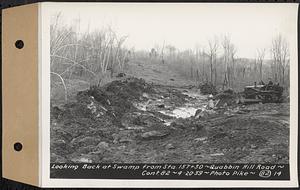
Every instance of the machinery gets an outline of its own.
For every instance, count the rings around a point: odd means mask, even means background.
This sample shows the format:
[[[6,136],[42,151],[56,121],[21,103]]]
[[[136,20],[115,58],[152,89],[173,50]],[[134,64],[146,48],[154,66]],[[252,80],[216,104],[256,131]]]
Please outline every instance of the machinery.
[[[240,95],[239,101],[244,104],[255,103],[278,103],[283,101],[282,92],[283,94],[283,87],[279,86],[279,84],[274,84],[271,82],[269,82],[269,84],[256,85],[256,84],[252,86],[247,86],[245,87],[243,92]]]

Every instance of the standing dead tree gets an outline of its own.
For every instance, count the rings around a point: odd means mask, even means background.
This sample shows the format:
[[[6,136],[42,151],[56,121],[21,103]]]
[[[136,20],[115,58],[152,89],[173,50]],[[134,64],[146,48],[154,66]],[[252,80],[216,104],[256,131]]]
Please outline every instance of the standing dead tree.
[[[201,64],[204,64],[201,59],[201,51],[199,47],[197,46],[194,51],[195,51],[195,61],[197,66],[196,71],[196,81],[199,82],[200,80],[200,72],[198,71],[201,71]],[[201,76],[202,80],[203,82],[203,76]]]
[[[157,50],[154,48],[152,48],[149,54],[150,58],[156,58],[157,56]]]
[[[229,36],[225,35],[222,40],[223,54],[224,61],[225,65],[224,79],[223,84],[223,88],[226,87],[232,87],[234,78],[234,73],[236,50],[235,46],[232,43]]]
[[[206,64],[206,60],[207,56],[206,52],[205,47],[196,46],[194,52],[195,52],[194,57],[195,55],[195,61],[197,66],[196,71],[197,81],[200,81],[200,78],[202,82],[206,82],[210,81],[208,79]]]
[[[202,80],[207,82],[208,80],[208,78],[206,70],[206,54],[204,48],[201,50],[201,55],[202,69],[202,78],[203,76]]]
[[[289,63],[289,50],[287,41],[283,38],[281,34],[280,34],[275,37],[274,37],[272,41],[271,51],[272,59],[273,57],[272,71],[274,79],[277,82],[281,82],[283,85],[285,82],[285,76],[286,68]]]
[[[96,81],[97,85],[101,85],[107,78],[111,78],[117,69],[122,70],[127,59],[128,55],[128,51],[123,48],[124,43],[128,36],[123,36],[119,38],[115,32],[109,27],[107,29],[103,29],[102,31],[91,34],[92,38],[91,43],[90,53],[93,57],[92,66],[97,74]],[[110,71],[110,73],[107,72]]]
[[[167,59],[171,61],[171,62],[174,61],[176,53],[176,49],[177,50],[175,46],[171,45],[166,45],[165,50],[166,48],[166,51]]]
[[[160,44],[155,44],[153,49],[152,47],[150,54],[149,53],[150,57],[152,57],[156,59],[158,58],[159,62],[161,62],[163,65],[165,62],[165,53],[166,45],[165,47],[165,42],[164,40],[162,46],[158,45]]]
[[[259,49],[257,50],[256,61],[257,65],[258,63],[259,71],[259,80],[262,81],[263,79],[263,74],[262,76],[263,70],[262,72],[263,68],[263,63],[265,55],[265,49]]]
[[[165,51],[164,53],[165,47],[165,42],[164,40],[161,50],[161,61],[163,65],[165,63],[164,56]]]
[[[209,49],[208,52],[210,63],[210,82],[215,85],[216,85],[217,81],[217,53],[219,45],[218,43],[218,39],[216,37],[212,40],[210,40],[208,41],[209,45]],[[214,76],[214,82],[213,79],[213,74]]]

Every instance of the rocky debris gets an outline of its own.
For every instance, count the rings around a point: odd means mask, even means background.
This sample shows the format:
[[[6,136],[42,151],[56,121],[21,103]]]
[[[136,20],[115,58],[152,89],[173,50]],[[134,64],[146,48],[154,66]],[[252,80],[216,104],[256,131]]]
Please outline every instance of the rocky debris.
[[[77,137],[75,138],[70,142],[71,146],[76,147],[82,147],[92,145],[97,145],[97,144],[100,140],[94,137],[82,135],[82,136]]]
[[[142,139],[149,140],[151,140],[160,139],[165,137],[170,134],[166,132],[164,132],[153,130],[154,131],[149,131],[141,134]]]
[[[76,157],[71,159],[72,162],[77,163],[92,163],[93,161],[92,156],[88,155],[82,155],[78,157]]]
[[[125,129],[138,130],[143,130],[143,129],[158,125],[162,125],[164,124],[164,120],[150,113],[128,112],[130,113],[125,113],[121,119],[121,123],[122,125]]]
[[[166,145],[166,149],[175,149],[175,146],[172,144],[170,143]]]
[[[176,120],[171,123],[170,126],[175,129],[185,129],[188,125],[187,126],[187,121],[183,119],[180,118]]]
[[[135,130],[122,130],[117,133],[115,133],[112,135],[113,139],[113,143],[127,143],[133,141],[137,136],[138,135]]]
[[[201,126],[197,125],[200,123],[196,122],[195,122],[191,119],[177,118],[179,119],[174,120],[170,125],[171,128],[175,130],[190,130],[195,131],[201,128]]]
[[[225,154],[223,153],[213,153],[215,154],[210,154],[210,156],[223,156]]]
[[[218,114],[215,110],[211,109],[199,109],[198,111],[197,109],[195,116],[194,115],[195,119],[200,119],[205,120],[205,119],[213,117],[217,115]]]
[[[106,142],[100,142],[97,146],[96,148],[99,149],[108,149],[109,148],[109,144]]]
[[[147,93],[142,93],[142,97],[148,99],[150,98],[150,95]]]
[[[202,137],[194,139],[196,142],[202,142],[207,140],[207,137]]]
[[[51,152],[57,154],[55,155],[62,156],[70,153],[74,150],[73,149],[65,140],[57,138],[51,140],[50,145]]]
[[[58,154],[52,153],[51,152],[50,159],[53,163],[66,163],[67,161],[67,159],[65,157],[57,155]]]

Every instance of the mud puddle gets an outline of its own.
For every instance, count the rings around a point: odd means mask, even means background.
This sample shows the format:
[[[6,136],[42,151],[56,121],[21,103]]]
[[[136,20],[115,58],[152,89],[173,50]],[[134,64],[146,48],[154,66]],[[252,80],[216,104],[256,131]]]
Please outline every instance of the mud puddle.
[[[207,103],[206,104],[207,99],[207,95],[203,95],[196,91],[192,91],[190,90],[184,89],[182,93],[182,94],[186,96],[185,100],[188,102],[180,106],[173,106],[166,101],[165,100],[167,99],[154,99],[143,102],[136,103],[134,104],[136,108],[142,111],[157,111],[162,114],[176,118],[181,118],[185,119],[194,116],[199,109],[204,109]],[[170,120],[165,124],[169,125],[172,120]],[[144,95],[148,97],[150,96],[146,95]]]

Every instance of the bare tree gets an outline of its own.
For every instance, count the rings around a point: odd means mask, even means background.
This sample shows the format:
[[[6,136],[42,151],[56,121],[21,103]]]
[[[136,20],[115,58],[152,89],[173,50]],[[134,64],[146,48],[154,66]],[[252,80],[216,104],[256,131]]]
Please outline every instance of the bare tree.
[[[152,48],[149,54],[150,58],[156,58],[157,56],[157,50],[154,48]]]
[[[288,44],[285,38],[280,34],[273,38],[272,43],[271,52],[273,60],[272,70],[274,79],[277,83],[278,81],[281,82],[283,85],[285,82],[285,73],[286,67],[289,63],[289,51]]]
[[[165,41],[164,40],[161,50],[161,59],[163,65],[165,63],[164,56],[165,45]]]
[[[206,70],[206,55],[205,50],[206,49],[202,48],[201,53],[202,68],[202,78],[203,82],[205,80],[207,83],[208,79],[207,74],[205,68]]]
[[[50,30],[51,39],[50,46],[50,53],[51,77],[56,80],[51,80],[52,84],[56,85],[56,83],[64,87],[65,100],[67,100],[70,93],[67,92],[69,88],[73,88],[68,84],[74,72],[74,77],[80,77],[80,80],[83,80],[90,84],[94,82],[98,83],[107,81],[104,80],[107,77],[111,77],[116,67],[122,69],[128,55],[128,51],[123,46],[123,45],[128,36],[121,37],[119,38],[115,32],[108,26],[107,28],[103,28],[99,31],[81,34],[80,31],[80,18],[76,19],[73,25],[69,26],[63,25],[61,22],[61,15],[57,14],[51,21]],[[110,69],[110,76],[106,75]]]
[[[172,45],[166,45],[165,50],[166,48],[166,53],[171,60],[173,60],[175,56],[176,52],[176,47]]]
[[[196,74],[198,83],[200,80],[200,78],[203,82],[205,79],[205,52],[204,48],[199,46],[198,44],[195,48],[195,60],[197,67]]]
[[[216,66],[217,58],[217,53],[219,46],[218,40],[216,36],[213,40],[209,40],[208,42],[209,46],[208,54],[210,59],[210,82],[215,84],[216,86],[217,78],[217,70],[216,68],[217,64]],[[214,77],[214,82],[213,79],[213,73],[215,78]]]
[[[263,63],[265,55],[265,50],[264,48],[262,49],[257,49],[256,61],[259,67],[259,80],[262,81],[263,79],[262,71],[263,67]]]
[[[166,63],[165,62],[165,54],[164,56],[165,52],[165,47],[166,49],[165,45],[165,41],[164,40],[162,45],[163,46],[161,46],[157,44],[154,45],[154,48],[152,48],[151,53],[152,51],[156,53],[155,54],[156,56],[154,57],[159,57],[162,64]],[[155,51],[152,50],[154,49]],[[151,55],[153,56],[152,53]]]
[[[235,61],[236,57],[236,49],[233,43],[231,42],[230,37],[231,36],[226,35],[222,39],[223,55],[225,66],[224,79],[223,86],[230,87],[233,85],[234,73]]]

